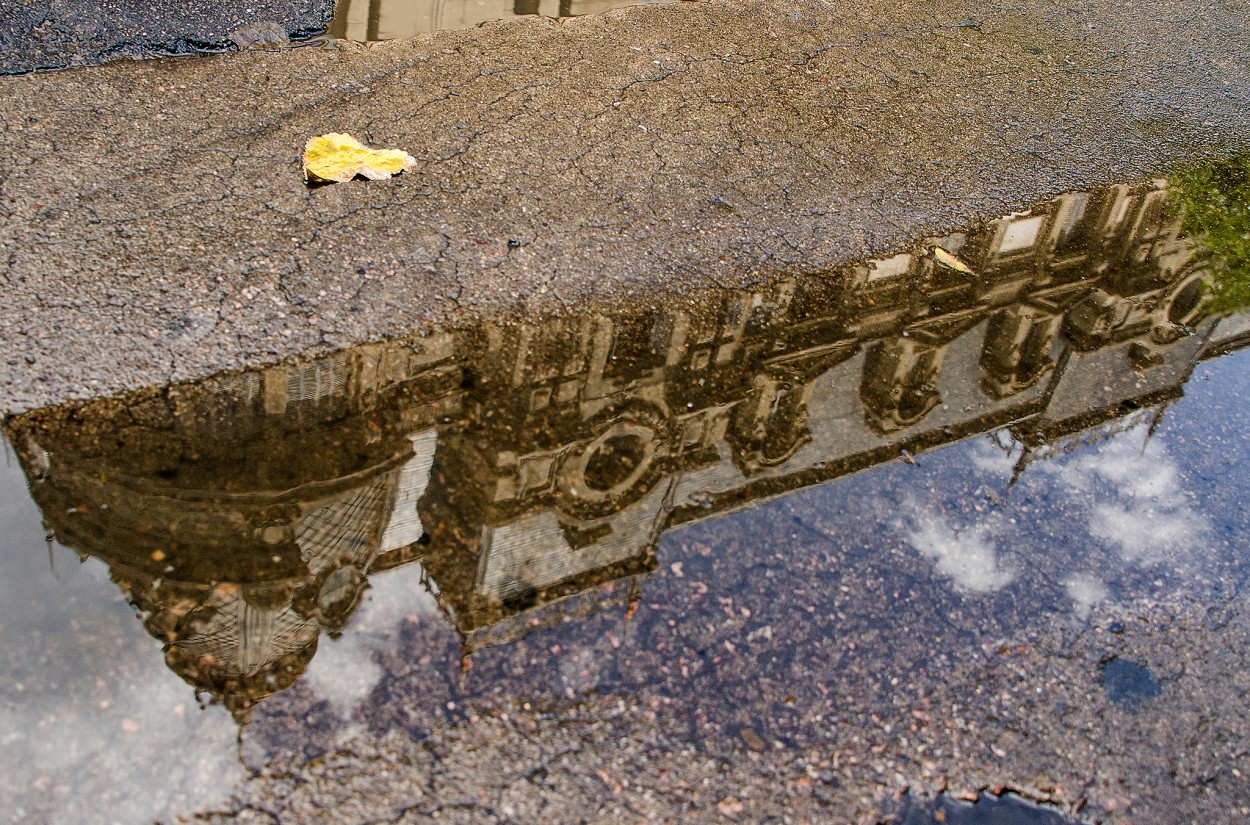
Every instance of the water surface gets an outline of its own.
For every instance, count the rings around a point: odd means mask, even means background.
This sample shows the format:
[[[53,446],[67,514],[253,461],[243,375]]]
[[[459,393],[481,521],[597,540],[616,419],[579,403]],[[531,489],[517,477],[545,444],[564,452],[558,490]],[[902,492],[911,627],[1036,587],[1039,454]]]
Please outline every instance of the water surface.
[[[332,37],[359,42],[369,42],[406,38],[433,31],[470,28],[487,22],[523,15],[538,15],[556,19],[599,13],[628,6],[670,2],[675,0],[338,0],[329,32]]]
[[[362,743],[386,751],[481,735],[490,750],[489,722],[540,714],[564,734],[636,703],[645,717],[611,748],[652,747],[757,765],[787,753],[811,760],[794,781],[814,804],[842,805],[849,792],[877,797],[885,818],[900,785],[974,769],[1016,778],[1028,764],[1033,794],[1077,807],[1081,790],[1035,776],[1075,770],[1071,756],[1052,756],[1050,692],[1080,688],[1092,709],[1148,721],[1179,702],[1171,654],[1115,645],[1165,630],[1178,616],[1236,605],[1246,575],[1247,355],[1250,316],[1211,305],[1213,276],[1205,250],[1183,234],[1162,181],[1078,192],[836,272],[700,296],[662,312],[492,322],[358,347],[332,356],[10,418],[2,492],[1,782],[15,821],[142,822],[211,810],[231,820],[270,775],[303,770],[347,749],[355,772],[377,775]],[[969,697],[963,711],[940,714],[942,688],[971,671],[988,684],[1021,661],[1011,699]],[[1019,755],[984,735],[985,765],[954,738],[925,733],[981,714],[985,728],[1036,737]],[[396,784],[396,800],[371,797],[379,809],[433,816],[452,792]],[[1079,682],[1047,683],[1046,666],[1092,656]],[[750,798],[721,797],[715,815],[755,819]],[[566,771],[610,789],[614,780],[576,763]],[[555,756],[516,770],[557,772]],[[1062,733],[1084,743],[1107,738],[1091,730]]]

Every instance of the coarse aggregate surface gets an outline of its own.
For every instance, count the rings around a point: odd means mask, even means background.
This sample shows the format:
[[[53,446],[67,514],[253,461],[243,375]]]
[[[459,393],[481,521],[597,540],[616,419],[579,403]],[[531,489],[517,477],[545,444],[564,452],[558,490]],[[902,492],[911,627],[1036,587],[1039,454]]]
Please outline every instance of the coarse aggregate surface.
[[[875,2],[848,8],[821,2],[717,1],[634,8],[558,22],[528,17],[377,45],[230,54],[195,59],[130,62],[0,79],[0,269],[7,298],[0,310],[0,409],[14,411],[333,350],[429,325],[510,313],[555,313],[576,306],[656,303],[711,284],[733,286],[833,266],[984,215],[999,215],[1058,192],[1160,173],[1175,163],[1244,149],[1250,139],[1250,60],[1243,3],[1146,0],[1129,6],[1067,0]],[[402,148],[417,156],[417,168],[392,180],[307,188],[298,161],[307,137],[332,130],[351,132],[371,145]]]

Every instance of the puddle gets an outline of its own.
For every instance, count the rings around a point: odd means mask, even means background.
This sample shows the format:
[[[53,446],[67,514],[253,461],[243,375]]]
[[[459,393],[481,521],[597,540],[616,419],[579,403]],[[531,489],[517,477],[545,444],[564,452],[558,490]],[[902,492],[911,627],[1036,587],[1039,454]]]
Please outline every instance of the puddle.
[[[38,71],[51,71],[123,58],[182,57],[251,49],[275,50],[289,46],[324,47],[335,39],[364,43],[407,38],[436,31],[472,28],[488,22],[527,14],[559,19],[601,13],[618,8],[674,2],[678,0],[337,0],[319,0],[303,3],[274,0],[265,8],[233,11],[208,5],[173,16],[160,11],[154,13],[136,0],[126,0],[116,8],[75,10],[69,5],[51,17],[33,6],[19,11],[11,26],[0,26],[0,76]]]
[[[329,32],[331,37],[358,42],[369,42],[408,38],[433,31],[471,28],[487,22],[523,15],[537,15],[557,19],[600,13],[629,6],[667,3],[675,0],[338,0]]]
[[[931,801],[909,801],[895,820],[899,825],[1067,825],[1072,821],[1053,811],[1033,804],[1018,796],[1009,793],[998,796],[983,794],[972,800],[961,800],[943,796]]]
[[[269,0],[246,8],[225,3],[195,2],[168,9],[139,0],[120,0],[106,5],[69,2],[54,4],[9,3],[0,22],[0,77],[90,65],[118,59],[165,58],[224,52],[236,48],[279,48],[321,37],[333,11],[333,0]]]
[[[786,781],[817,805],[868,782],[877,794],[955,771],[1068,772],[1010,744],[1016,733],[1113,742],[1109,733],[1051,731],[1052,721],[1131,705],[1142,718],[1194,698],[1158,684],[1188,672],[1148,639],[1168,634],[1186,608],[1224,605],[1242,586],[1250,417],[1244,409],[1250,315],[1212,307],[1207,257],[1182,234],[1161,182],[1076,193],[825,276],[703,296],[662,312],[484,324],[368,345],[323,358],[9,418],[3,500],[2,791],[25,821],[142,821],[212,809],[231,820],[256,777],[350,753],[360,771],[376,748],[385,764],[424,764],[420,743],[438,741],[442,760],[471,732],[516,749],[486,785],[513,769],[525,787],[554,787],[559,760],[520,758],[508,724],[531,718],[537,742],[613,725],[636,703],[640,728],[616,734],[622,760],[638,742],[739,765],[818,754]],[[669,760],[640,755],[636,775],[610,765],[587,771],[595,788],[623,799]],[[747,797],[709,801],[724,817],[755,819]],[[1046,818],[976,819],[999,801],[944,820],[1050,822]],[[592,753],[603,736],[589,733],[560,753]],[[981,687],[942,703],[970,672]],[[954,732],[980,713],[965,750]],[[405,803],[369,796],[393,815]],[[156,765],[166,776],[156,791],[147,778]],[[1073,780],[1055,795],[1077,802]]]

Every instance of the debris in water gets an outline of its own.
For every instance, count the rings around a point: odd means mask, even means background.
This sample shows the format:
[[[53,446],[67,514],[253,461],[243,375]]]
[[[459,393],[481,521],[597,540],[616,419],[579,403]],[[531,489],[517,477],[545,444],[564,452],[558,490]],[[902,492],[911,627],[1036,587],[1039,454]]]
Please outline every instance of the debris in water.
[[[933,258],[940,264],[963,274],[970,275],[974,274],[972,270],[967,265],[954,255],[940,247],[936,246],[932,249]]]
[[[965,792],[955,796],[943,794],[929,800],[912,797],[907,798],[893,820],[901,825],[1006,825],[1069,825],[1070,821],[1056,810],[1035,804],[1011,792],[1001,794]]]
[[[416,166],[416,159],[402,150],[391,149],[371,150],[347,133],[328,133],[308,139],[303,156],[304,175],[307,181],[316,183],[343,182],[351,180],[358,174],[370,180],[383,180]]]

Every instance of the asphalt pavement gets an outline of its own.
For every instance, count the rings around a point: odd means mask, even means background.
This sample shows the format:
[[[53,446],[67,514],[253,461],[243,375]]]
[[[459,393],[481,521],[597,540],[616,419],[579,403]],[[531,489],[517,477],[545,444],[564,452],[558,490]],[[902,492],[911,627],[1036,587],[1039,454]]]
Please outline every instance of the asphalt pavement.
[[[12,411],[319,353],[462,318],[562,312],[571,306],[669,301],[707,285],[737,285],[830,267],[1067,190],[1155,175],[1180,162],[1244,149],[1250,142],[1250,57],[1240,4],[1155,0],[1124,6],[1051,0],[868,3],[847,11],[824,3],[747,0],[640,7],[558,22],[528,17],[379,45],[249,52],[173,60],[116,61],[102,66],[0,78],[0,270],[7,296],[0,313],[0,409]],[[372,146],[401,148],[417,157],[417,168],[394,179],[308,188],[298,158],[308,136],[348,130]]]

